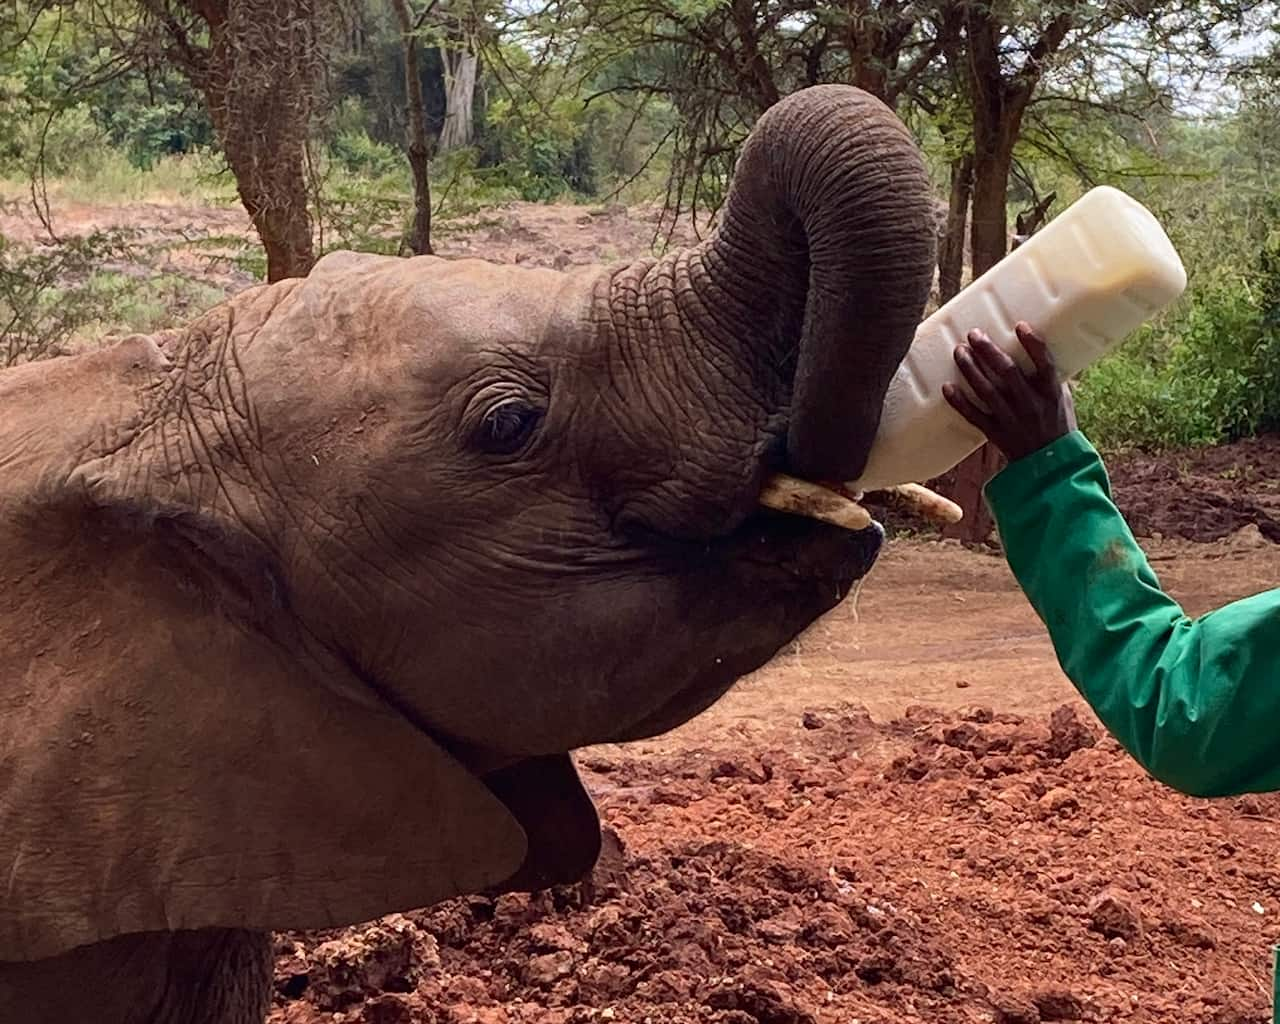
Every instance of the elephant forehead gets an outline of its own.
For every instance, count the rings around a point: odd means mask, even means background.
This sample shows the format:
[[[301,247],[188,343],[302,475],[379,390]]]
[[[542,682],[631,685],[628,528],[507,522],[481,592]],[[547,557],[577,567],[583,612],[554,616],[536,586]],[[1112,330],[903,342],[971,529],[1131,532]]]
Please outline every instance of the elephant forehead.
[[[510,347],[533,349],[555,324],[576,322],[587,300],[590,280],[599,272],[568,274],[548,269],[498,265],[475,259],[449,260],[434,257],[355,259],[327,268],[325,259],[308,282],[308,304],[314,312],[333,318],[343,337],[357,339],[375,351],[388,353],[485,350]]]

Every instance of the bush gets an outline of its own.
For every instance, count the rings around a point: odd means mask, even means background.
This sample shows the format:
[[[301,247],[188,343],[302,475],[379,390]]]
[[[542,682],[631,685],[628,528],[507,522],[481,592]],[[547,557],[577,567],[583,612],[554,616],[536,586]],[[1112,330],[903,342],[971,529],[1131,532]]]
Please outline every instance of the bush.
[[[585,128],[581,101],[570,97],[558,97],[541,109],[532,98],[519,103],[508,96],[492,99],[486,110],[486,155],[503,182],[527,201],[549,201],[575,194],[589,194],[595,190],[594,173],[584,142]]]
[[[349,249],[395,255],[399,252],[413,208],[412,191],[391,183],[370,181],[350,176],[331,176],[326,183],[321,211],[321,225],[323,229],[323,250]]]
[[[0,173],[15,176],[27,176],[40,169],[42,158],[44,174],[51,178],[73,174],[92,164],[92,155],[108,150],[104,132],[94,123],[89,109],[81,106],[74,106],[62,111],[46,123],[46,115],[35,114],[19,118],[5,127],[0,143]]]
[[[432,178],[433,198],[439,219],[445,221],[471,215],[486,206],[495,206],[524,198],[521,192],[512,185],[504,167],[480,167],[478,150],[474,148],[452,150],[439,156],[432,164]]]
[[[350,173],[377,178],[403,171],[406,165],[406,156],[389,146],[374,141],[364,132],[345,132],[336,136],[330,144],[330,152],[334,159]]]
[[[123,151],[134,168],[147,170],[164,157],[188,153],[216,145],[211,121],[200,98],[190,84],[175,71],[168,69],[162,72],[143,75],[123,75],[111,79],[92,93],[92,117],[104,131],[111,145]]]
[[[220,288],[176,274],[127,272],[122,269],[103,269],[108,266],[136,268],[141,251],[135,237],[123,231],[97,233],[31,249],[9,244],[0,235],[0,367],[76,352],[108,335],[135,331],[150,332],[190,317],[216,304],[226,296]]]
[[[95,266],[105,259],[118,258],[126,251],[126,239],[121,233],[99,233],[31,251],[12,246],[0,235],[0,368],[62,353],[74,335],[85,326],[105,316],[111,301],[87,285]]]
[[[1154,450],[1220,443],[1263,431],[1280,429],[1280,235],[1269,237],[1250,268],[1217,281],[1195,283],[1179,309],[1145,328],[1123,348],[1084,374],[1076,395],[1082,427],[1103,447],[1111,449],[1133,446]]]

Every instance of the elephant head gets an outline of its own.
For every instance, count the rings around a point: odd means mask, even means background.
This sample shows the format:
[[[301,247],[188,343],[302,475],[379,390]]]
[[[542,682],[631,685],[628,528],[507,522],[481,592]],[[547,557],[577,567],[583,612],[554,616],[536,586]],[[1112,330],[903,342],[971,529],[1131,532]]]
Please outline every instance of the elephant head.
[[[466,261],[331,254],[308,277],[246,291],[183,328],[0,374],[0,782],[0,960],[34,959],[129,932],[224,926],[266,928],[338,926],[461,893],[568,881],[592,863],[598,826],[567,755],[581,745],[651,736],[692,717],[840,600],[878,555],[880,528],[851,533],[757,508],[762,481],[776,470],[822,479],[857,477],[878,422],[883,395],[922,314],[933,270],[932,198],[922,161],[907,132],[884,105],[851,87],[815,87],[771,108],[746,143],[718,231],[701,246],[657,260],[567,274]]]

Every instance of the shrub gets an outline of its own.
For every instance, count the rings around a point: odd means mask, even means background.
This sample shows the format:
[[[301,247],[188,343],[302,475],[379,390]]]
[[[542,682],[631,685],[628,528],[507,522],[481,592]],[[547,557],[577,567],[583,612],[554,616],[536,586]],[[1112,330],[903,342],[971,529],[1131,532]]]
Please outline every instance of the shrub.
[[[335,134],[329,146],[330,156],[349,173],[375,178],[407,173],[407,162],[404,154],[392,147],[375,141],[363,130],[344,130]]]
[[[163,157],[186,153],[216,145],[211,121],[200,98],[187,80],[171,69],[139,75],[122,75],[111,78],[92,93],[92,117],[104,131],[111,145],[123,151],[133,166],[146,171]]]
[[[1131,445],[1154,450],[1225,442],[1261,431],[1280,429],[1280,234],[1270,235],[1249,267],[1216,280],[1196,282],[1178,309],[1144,328],[1126,346],[1084,374],[1076,395],[1082,426],[1102,446],[1113,449]]]
[[[0,235],[0,368],[61,353],[76,332],[107,314],[111,301],[87,285],[95,268],[102,260],[121,257],[126,249],[126,239],[121,233],[99,233],[30,251],[11,245]]]

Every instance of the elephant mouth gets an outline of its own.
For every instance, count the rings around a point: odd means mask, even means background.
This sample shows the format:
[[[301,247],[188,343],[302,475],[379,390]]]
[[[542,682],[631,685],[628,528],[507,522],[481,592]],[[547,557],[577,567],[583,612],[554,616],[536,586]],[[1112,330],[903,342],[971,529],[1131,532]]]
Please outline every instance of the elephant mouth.
[[[660,704],[609,741],[626,742],[659,736],[709,708],[741,678],[761,668],[773,658],[781,646],[840,603],[876,564],[884,541],[884,530],[875,522],[859,531],[773,510],[760,509],[730,534],[701,549],[724,571],[727,590],[721,610],[708,610],[700,622],[707,638],[720,635],[723,642],[711,641],[715,656],[681,669],[688,672],[683,685]]]
[[[833,517],[847,521],[835,523],[806,514],[763,508],[749,518],[727,541],[734,558],[754,576],[767,575],[772,588],[788,591],[796,587],[806,590],[817,584],[824,603],[833,605],[842,600],[848,588],[867,575],[878,559],[885,536],[884,529],[868,516],[866,527],[852,527],[847,520],[851,515],[838,509]],[[860,515],[866,511],[856,505]]]

